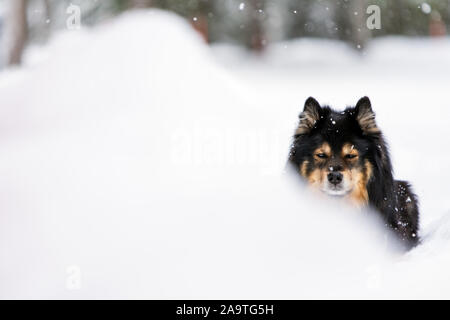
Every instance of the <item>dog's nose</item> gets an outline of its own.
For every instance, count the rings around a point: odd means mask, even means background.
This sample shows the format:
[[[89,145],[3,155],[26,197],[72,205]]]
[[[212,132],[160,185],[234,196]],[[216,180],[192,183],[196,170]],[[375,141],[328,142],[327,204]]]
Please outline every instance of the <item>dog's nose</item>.
[[[342,173],[338,172],[332,172],[330,173],[329,173],[327,177],[328,177],[328,181],[334,185],[337,185],[342,182],[343,177]]]

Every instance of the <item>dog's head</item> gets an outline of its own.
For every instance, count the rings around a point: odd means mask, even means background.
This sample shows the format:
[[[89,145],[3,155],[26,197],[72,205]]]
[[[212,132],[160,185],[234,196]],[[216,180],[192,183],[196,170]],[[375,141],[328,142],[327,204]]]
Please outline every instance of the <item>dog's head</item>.
[[[290,155],[290,160],[310,185],[326,194],[333,196],[349,197],[355,203],[361,205],[368,204],[368,195],[367,186],[373,177],[374,171],[381,167],[383,161],[387,161],[387,150],[375,121],[375,115],[372,109],[370,100],[366,97],[362,97],[354,107],[350,107],[341,112],[335,111],[326,106],[322,108],[314,98],[308,98],[305,103],[304,109],[300,116],[299,125],[295,133]]]

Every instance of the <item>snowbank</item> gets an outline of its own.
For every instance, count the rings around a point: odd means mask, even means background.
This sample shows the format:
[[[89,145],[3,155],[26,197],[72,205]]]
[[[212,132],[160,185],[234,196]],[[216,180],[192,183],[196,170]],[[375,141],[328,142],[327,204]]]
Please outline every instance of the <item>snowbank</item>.
[[[106,25],[71,35],[60,35],[25,69],[0,75],[0,177],[0,284],[0,298],[298,298],[428,296],[445,297],[450,282],[442,280],[447,254],[431,242],[447,247],[446,231],[437,232],[422,246],[405,256],[397,251],[372,213],[360,212],[309,194],[290,173],[283,173],[290,138],[304,96],[327,90],[315,75],[309,73],[309,84],[298,83],[294,92],[283,96],[294,86],[291,72],[262,69],[258,65],[237,70],[220,64],[189,26],[177,16],[155,10],[129,13]],[[405,139],[404,157],[398,156],[399,162],[410,157],[409,140]],[[426,286],[433,288],[438,285],[443,291],[420,291]],[[384,96],[377,90],[376,103],[381,103]],[[356,89],[345,99],[351,99],[360,93]],[[414,162],[408,161],[409,168],[414,168]],[[259,77],[267,70],[269,77]]]

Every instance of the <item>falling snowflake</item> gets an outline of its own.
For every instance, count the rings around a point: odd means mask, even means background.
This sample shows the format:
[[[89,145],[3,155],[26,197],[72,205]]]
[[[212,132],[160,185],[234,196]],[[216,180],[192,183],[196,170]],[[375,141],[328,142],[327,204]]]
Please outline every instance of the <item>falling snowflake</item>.
[[[426,3],[422,3],[420,7],[423,13],[428,14],[431,12],[431,7],[428,3],[424,2]]]

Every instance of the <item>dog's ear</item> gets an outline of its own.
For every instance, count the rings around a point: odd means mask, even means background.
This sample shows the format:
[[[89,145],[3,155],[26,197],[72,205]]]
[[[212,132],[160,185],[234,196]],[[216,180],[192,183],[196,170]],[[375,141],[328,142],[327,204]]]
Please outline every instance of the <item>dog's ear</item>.
[[[310,132],[313,128],[316,122],[320,119],[321,107],[319,103],[313,98],[309,97],[305,102],[304,108],[303,112],[299,116],[300,120],[299,125],[296,131],[296,135],[306,134]]]
[[[369,98],[365,96],[360,99],[357,103],[355,109],[356,119],[360,127],[364,134],[369,135],[379,134],[381,132],[377,126],[375,119],[375,113],[373,112]]]

